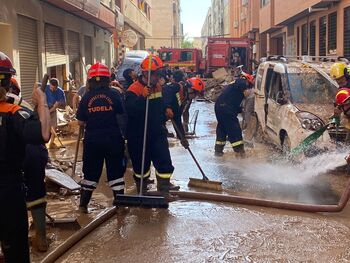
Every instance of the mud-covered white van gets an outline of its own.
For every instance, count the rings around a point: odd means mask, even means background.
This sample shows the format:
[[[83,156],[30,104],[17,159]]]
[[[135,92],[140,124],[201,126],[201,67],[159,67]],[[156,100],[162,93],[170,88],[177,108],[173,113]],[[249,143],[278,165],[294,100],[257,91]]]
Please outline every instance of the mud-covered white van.
[[[333,103],[336,92],[338,88],[337,84],[330,78],[328,74],[332,62],[307,62],[299,60],[291,60],[280,56],[278,57],[269,57],[259,65],[257,72],[255,83],[255,105],[254,105],[256,120],[262,133],[269,141],[283,149],[288,150],[297,146],[302,140],[329,121],[328,118],[333,114]],[[346,134],[345,130],[341,127],[337,129],[331,128],[321,137],[319,142],[329,143],[332,138],[341,140]]]

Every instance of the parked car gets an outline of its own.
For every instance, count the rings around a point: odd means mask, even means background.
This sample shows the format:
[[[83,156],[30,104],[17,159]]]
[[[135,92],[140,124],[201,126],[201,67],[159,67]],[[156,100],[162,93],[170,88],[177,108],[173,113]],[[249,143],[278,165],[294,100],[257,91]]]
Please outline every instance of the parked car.
[[[255,83],[255,102],[254,100],[255,120],[258,125],[251,125],[251,127],[258,127],[264,136],[271,142],[284,150],[288,150],[295,147],[309,135],[327,123],[334,110],[333,102],[338,87],[337,83],[330,78],[328,74],[332,62],[317,62],[286,59],[280,56],[278,57],[270,57],[261,63],[258,68]],[[328,129],[320,139],[325,144],[329,144],[331,139],[340,140],[345,139],[346,132],[342,125],[339,129],[333,128]]]
[[[122,84],[123,84],[125,80],[123,76],[123,72],[128,68],[131,68],[135,70],[138,74],[141,72],[140,69],[141,62],[150,54],[147,51],[143,50],[133,50],[126,52],[126,53],[121,65],[117,68],[116,73],[117,82],[118,81]]]

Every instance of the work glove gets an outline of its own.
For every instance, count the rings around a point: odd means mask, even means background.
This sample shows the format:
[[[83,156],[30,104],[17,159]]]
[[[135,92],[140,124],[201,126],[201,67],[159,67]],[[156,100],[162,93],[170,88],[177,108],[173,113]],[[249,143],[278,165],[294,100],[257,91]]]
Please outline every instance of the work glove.
[[[165,113],[167,118],[169,119],[173,119],[174,115],[173,110],[170,108],[166,108],[166,112]]]
[[[186,138],[182,138],[180,141],[181,145],[186,149],[188,149],[189,145],[189,143],[187,139]]]
[[[146,86],[143,88],[142,95],[145,99],[146,98],[151,94],[151,89],[148,87]]]
[[[338,126],[339,124],[340,126],[340,120],[339,116],[334,115],[330,117],[330,123]]]

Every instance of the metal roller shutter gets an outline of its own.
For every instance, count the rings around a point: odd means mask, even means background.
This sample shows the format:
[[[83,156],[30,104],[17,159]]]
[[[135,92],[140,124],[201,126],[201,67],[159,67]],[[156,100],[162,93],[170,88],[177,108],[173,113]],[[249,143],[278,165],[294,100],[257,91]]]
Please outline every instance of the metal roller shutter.
[[[21,88],[21,93],[22,97],[26,100],[30,100],[34,82],[35,82],[36,78],[37,71],[39,67],[38,48],[37,24],[36,20],[31,19],[21,15],[18,15],[18,30],[19,48],[18,47],[19,54],[20,70]]]
[[[348,8],[344,9],[344,57],[350,59],[350,7],[346,7]]]
[[[75,63],[80,61],[80,40],[79,33],[74,32],[72,31],[68,31],[68,54],[70,67],[70,71],[72,74],[74,79],[75,77],[76,79],[75,73],[76,75],[75,68]]]
[[[88,64],[92,65],[93,61],[92,54],[92,38],[88,36],[84,36],[84,42],[85,58],[85,64],[88,65]]]
[[[53,25],[47,24],[45,24],[45,43],[46,61],[47,67],[50,67],[59,65],[66,64],[66,58],[64,49],[63,32],[62,28]]]

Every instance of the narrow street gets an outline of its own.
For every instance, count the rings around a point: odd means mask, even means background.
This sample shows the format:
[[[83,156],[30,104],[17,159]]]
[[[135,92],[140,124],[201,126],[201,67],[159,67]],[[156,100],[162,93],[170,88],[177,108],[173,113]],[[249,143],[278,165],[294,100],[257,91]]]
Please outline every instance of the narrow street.
[[[220,263],[300,263],[350,263],[350,0],[67,0],[0,0],[0,195],[0,263]]]
[[[347,248],[350,244],[350,211],[348,206],[340,213],[308,213],[235,204],[179,200],[171,203],[168,210],[131,208],[129,212],[121,211],[115,216],[82,240],[56,262],[226,262],[348,262],[350,255]],[[196,137],[190,140],[190,146],[208,177],[213,180],[223,181],[224,193],[279,201],[318,204],[336,204],[348,178],[342,171],[327,173],[325,167],[334,168],[343,161],[344,154],[321,156],[297,165],[287,165],[279,162],[277,158],[280,154],[277,150],[263,144],[255,144],[254,148],[248,149],[248,158],[241,160],[235,159],[232,149],[226,145],[224,157],[215,157],[213,149],[215,138],[215,116],[213,112],[213,104],[204,102],[194,102],[192,110],[200,109],[196,131]],[[176,139],[170,138],[172,159],[175,169],[173,181],[181,186],[182,190],[187,190],[188,177],[199,177],[200,174],[189,155],[181,146]],[[98,189],[94,192],[90,215],[81,215],[76,211],[77,207],[71,206],[81,225],[85,224],[100,212],[103,207],[110,206],[112,200],[105,199],[112,196],[107,184],[100,183]],[[63,241],[71,230],[50,229],[57,239],[52,243],[52,249]],[[53,211],[68,210],[66,203],[62,202]],[[127,191],[134,191],[134,185],[128,184]],[[327,164],[332,159],[332,165]]]

